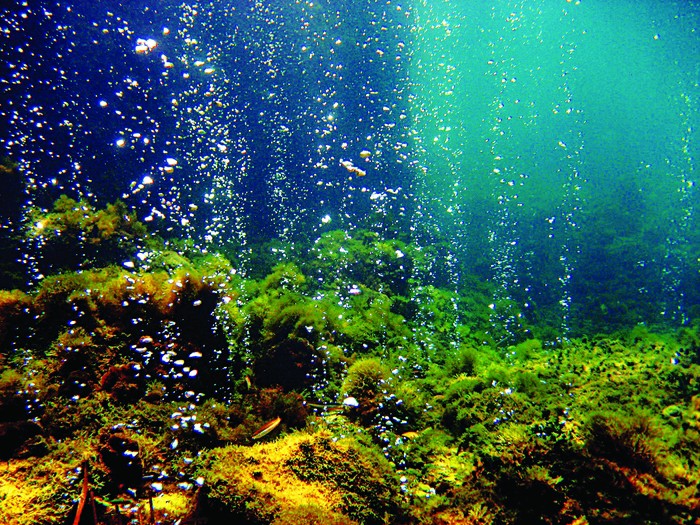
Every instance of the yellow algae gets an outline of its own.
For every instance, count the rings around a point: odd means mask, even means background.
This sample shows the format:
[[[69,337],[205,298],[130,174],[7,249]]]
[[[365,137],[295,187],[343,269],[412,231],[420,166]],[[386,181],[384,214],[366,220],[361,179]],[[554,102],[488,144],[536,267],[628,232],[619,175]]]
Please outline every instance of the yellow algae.
[[[254,506],[253,500],[268,502],[268,512],[274,516],[283,509],[312,504],[330,513],[340,504],[340,493],[330,489],[318,482],[308,482],[302,483],[286,463],[294,456],[301,445],[313,441],[312,437],[306,434],[299,433],[287,436],[283,439],[270,443],[259,443],[251,447],[235,446],[213,451],[209,456],[212,463],[207,485],[217,487],[213,490],[222,502],[236,499],[243,500],[246,507]],[[230,498],[221,492],[223,486],[229,494]]]
[[[184,517],[187,513],[190,503],[190,495],[180,492],[162,493],[152,498],[154,515],[153,518],[156,519],[168,518],[172,520]],[[150,512],[148,509],[149,505],[143,505],[148,515]]]
[[[200,473],[205,480],[203,489],[209,501],[203,507],[246,519],[264,522],[301,513],[329,516],[347,523],[372,521],[396,511],[392,500],[396,495],[388,462],[380,455],[376,455],[352,437],[333,441],[332,433],[323,431],[315,434],[294,433],[274,442],[256,444],[250,447],[232,446],[211,450],[203,455]]]
[[[60,490],[60,477],[65,477],[65,472],[69,470],[68,465],[61,465],[51,470],[52,462],[48,463],[46,473],[36,466],[36,460],[21,460],[13,459],[0,478],[0,524],[27,525],[38,523],[48,523],[58,521],[64,513],[52,503],[57,490]]]

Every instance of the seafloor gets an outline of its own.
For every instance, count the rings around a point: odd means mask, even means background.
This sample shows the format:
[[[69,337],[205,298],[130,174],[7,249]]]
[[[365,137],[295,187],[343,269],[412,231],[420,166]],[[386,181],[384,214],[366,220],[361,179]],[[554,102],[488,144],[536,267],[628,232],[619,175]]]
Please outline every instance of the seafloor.
[[[4,524],[489,524],[700,524],[700,320],[662,331],[639,325],[609,333],[566,337],[547,326],[522,324],[499,327],[493,312],[510,307],[510,319],[519,319],[515,305],[494,305],[491,285],[464,276],[457,290],[430,280],[434,253],[399,240],[384,240],[367,231],[332,231],[311,242],[300,258],[280,243],[247,250],[248,264],[257,270],[242,276],[234,250],[206,253],[185,242],[165,241],[149,233],[119,202],[102,209],[63,197],[48,214],[34,210],[21,233],[25,241],[43,245],[42,278],[31,290],[0,290],[0,451],[6,464],[0,477],[0,522]]]

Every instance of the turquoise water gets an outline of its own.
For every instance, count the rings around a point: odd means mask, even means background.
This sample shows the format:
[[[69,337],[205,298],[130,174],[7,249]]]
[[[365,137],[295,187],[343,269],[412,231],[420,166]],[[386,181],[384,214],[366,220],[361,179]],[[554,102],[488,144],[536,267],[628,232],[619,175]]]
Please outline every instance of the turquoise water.
[[[611,301],[654,303],[645,316],[682,319],[696,299],[689,297],[695,262],[687,249],[698,241],[693,235],[697,194],[693,175],[698,64],[687,51],[697,46],[697,10],[686,4],[525,2],[492,6],[435,2],[415,8],[421,32],[412,64],[420,110],[416,117],[422,130],[426,193],[435,209],[435,222],[448,229],[463,260],[501,283],[505,294],[561,312],[564,317],[593,315]]]

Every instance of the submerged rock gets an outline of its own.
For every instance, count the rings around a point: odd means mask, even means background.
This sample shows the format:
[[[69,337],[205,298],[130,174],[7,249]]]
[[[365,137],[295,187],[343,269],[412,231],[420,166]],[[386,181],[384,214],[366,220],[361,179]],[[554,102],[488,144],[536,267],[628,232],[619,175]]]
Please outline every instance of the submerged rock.
[[[352,438],[336,440],[328,433],[309,434],[295,433],[274,442],[248,447],[236,446],[214,449],[204,454],[198,470],[205,481],[197,502],[193,517],[207,519],[212,523],[226,519],[257,523],[291,523],[290,516],[304,516],[304,523],[361,523],[369,525],[393,522],[401,513],[395,474],[384,457]]]

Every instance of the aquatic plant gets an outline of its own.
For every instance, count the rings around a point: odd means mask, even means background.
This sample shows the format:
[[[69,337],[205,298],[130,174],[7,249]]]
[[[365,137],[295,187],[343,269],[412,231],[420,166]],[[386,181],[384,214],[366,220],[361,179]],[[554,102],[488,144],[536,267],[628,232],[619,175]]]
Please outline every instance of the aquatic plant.
[[[525,360],[532,356],[532,354],[542,349],[542,343],[539,339],[535,338],[530,338],[532,339],[527,339],[519,343],[514,347],[513,351],[516,357],[521,360]]]
[[[11,347],[10,342],[14,340],[23,326],[26,326],[27,319],[23,314],[31,303],[30,298],[23,292],[19,290],[0,290],[0,346],[3,350],[0,353],[0,360],[5,353],[4,349]]]
[[[328,323],[320,306],[309,299],[290,291],[278,291],[272,294],[261,295],[246,305],[245,312],[248,316],[246,333],[238,333],[250,340],[249,350],[256,381],[263,386],[280,385],[288,389],[297,389],[310,388],[314,383],[314,378],[321,373],[320,364],[322,357],[315,345],[326,331]]]
[[[77,201],[62,194],[54,203],[50,211],[35,207],[28,210],[25,231],[26,238],[33,243],[41,254],[37,259],[38,271],[45,275],[59,271],[87,268],[94,265],[102,266],[119,262],[132,255],[130,252],[147,240],[147,229],[126,206],[122,201],[107,204],[103,209],[97,209],[85,199]]]
[[[445,369],[446,374],[450,376],[454,376],[462,374],[469,376],[474,375],[477,369],[477,364],[479,361],[479,351],[471,346],[462,346],[457,352],[447,358]]]
[[[405,318],[393,311],[394,300],[383,293],[363,289],[361,294],[351,296],[346,301],[347,305],[345,310],[335,323],[335,333],[337,333],[337,343],[347,347],[350,353],[356,353],[360,355],[376,354],[402,348],[408,346],[411,339],[411,331]]]
[[[607,515],[669,514],[678,524],[694,510],[697,483],[700,381],[695,324],[676,334],[661,334],[642,326],[611,335],[561,341],[555,347],[539,339],[537,330],[518,332],[496,341],[488,327],[490,311],[482,293],[456,292],[411,281],[409,298],[387,284],[347,283],[340,272],[335,289],[306,275],[304,263],[283,262],[258,280],[242,277],[225,258],[182,244],[152,242],[132,268],[112,266],[46,276],[32,292],[0,292],[8,351],[3,351],[3,364],[10,369],[0,374],[0,402],[9,419],[0,424],[27,438],[7,449],[11,463],[40,455],[54,457],[80,442],[80,452],[91,459],[90,480],[99,501],[121,492],[143,507],[142,497],[152,492],[162,499],[175,493],[173,519],[184,517],[185,499],[192,502],[188,517],[281,523],[298,518],[320,523],[381,523],[384,519],[417,523],[523,523],[541,518],[573,521]],[[59,487],[52,497],[76,498],[81,476]],[[30,338],[20,338],[22,326],[30,327]],[[357,236],[372,245],[375,237]],[[593,478],[597,492],[585,485]]]
[[[77,201],[62,194],[54,203],[51,211],[47,213],[35,208],[29,211],[28,217],[27,236],[31,238],[42,236],[48,241],[58,237],[72,237],[76,239],[81,238],[90,243],[96,244],[102,241],[118,236],[125,240],[136,239],[146,235],[146,228],[132,213],[128,212],[125,204],[121,201],[107,204],[105,208],[99,210],[85,200]]]
[[[284,392],[280,387],[262,389],[253,395],[251,410],[264,420],[269,420],[280,417],[287,428],[301,428],[306,424],[306,420],[308,413],[304,398],[297,392]]]
[[[388,380],[390,376],[389,370],[376,358],[361,358],[354,362],[348,370],[342,386],[342,391],[346,396],[354,398],[357,402],[357,407],[351,413],[351,417],[356,417],[365,426],[373,424],[389,388]]]
[[[311,525],[358,525],[358,522],[352,520],[346,515],[339,513],[329,512],[325,509],[315,504],[303,504],[289,509],[282,509],[271,523],[271,525],[297,525],[301,523]]]
[[[79,463],[69,456],[59,458],[53,456],[42,461],[30,460],[17,460],[4,467],[4,474],[0,478],[0,522],[21,525],[34,525],[38,523],[60,523],[67,515],[70,508],[72,491],[67,473],[72,473]]]
[[[99,453],[100,459],[107,469],[110,483],[108,490],[114,494],[118,494],[131,490],[139,491],[143,485],[143,465],[138,442],[123,431],[106,431],[101,434],[99,440],[100,444]]]
[[[103,390],[109,393],[116,402],[121,403],[132,403],[137,401],[143,397],[145,392],[146,383],[141,370],[141,366],[135,362],[131,362],[124,365],[112,366],[102,377],[100,383]]]
[[[656,459],[659,455],[653,440],[658,436],[658,432],[654,427],[650,417],[643,414],[636,414],[625,416],[608,412],[592,413],[586,422],[583,430],[588,450],[592,455],[605,458],[618,463],[623,466],[631,467],[645,472],[652,472],[656,470]]]
[[[10,290],[16,288],[25,289],[29,275],[27,261],[22,256],[22,240],[21,228],[22,216],[26,198],[25,189],[25,178],[15,162],[0,153],[0,200],[3,204],[0,210],[0,253],[4,254],[0,261],[0,289]]]
[[[308,257],[303,263],[304,272],[320,281],[321,285],[327,289],[347,288],[353,285],[362,285],[373,290],[389,295],[408,295],[414,268],[424,256],[416,248],[398,240],[384,240],[375,232],[364,230],[357,230],[351,234],[340,230],[326,232],[314,242]]]
[[[27,388],[27,380],[17,369],[11,368],[5,368],[0,374],[0,425],[4,422],[14,422],[31,419],[35,415],[31,409],[30,396],[35,393],[34,388]],[[3,436],[11,440],[12,439],[11,432],[3,433]],[[4,451],[2,455],[7,455],[8,451]],[[8,457],[12,456],[11,452]]]

